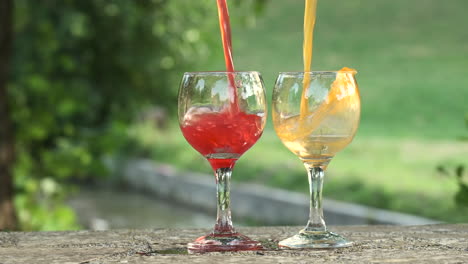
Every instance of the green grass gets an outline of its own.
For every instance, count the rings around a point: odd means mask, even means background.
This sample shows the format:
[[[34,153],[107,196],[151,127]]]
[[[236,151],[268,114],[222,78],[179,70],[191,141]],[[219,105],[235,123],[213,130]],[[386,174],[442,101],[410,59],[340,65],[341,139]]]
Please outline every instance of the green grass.
[[[344,66],[355,68],[360,72],[357,76],[362,99],[362,118],[357,137],[351,145],[335,157],[328,169],[324,193],[327,197],[425,216],[450,222],[468,222],[468,209],[455,206],[453,198],[458,188],[454,177],[445,177],[437,173],[436,167],[440,165],[451,167],[461,163],[468,167],[468,142],[456,140],[467,134],[463,116],[468,113],[468,36],[466,12],[468,8],[468,0],[454,0],[443,2],[436,0],[365,0],[357,1],[335,0],[319,0],[318,17],[315,36],[313,70],[337,70]],[[303,0],[278,1],[274,0],[269,2],[264,14],[258,19],[255,27],[249,28],[233,25],[234,58],[237,70],[258,70],[263,74],[269,98],[278,72],[302,70],[302,30]],[[299,160],[284,147],[274,133],[270,122],[261,140],[239,160],[233,175],[233,180],[254,182],[304,192],[308,191],[305,171]],[[149,147],[150,156],[158,160],[175,164],[180,168],[211,173],[208,163],[187,144],[174,123],[167,132],[154,131],[144,127],[136,127],[133,131],[141,143]],[[224,60],[220,59],[208,65],[200,65],[200,70],[223,70]],[[243,10],[231,8],[231,18],[239,15]]]
[[[414,214],[449,222],[468,222],[468,207],[456,207],[454,200],[458,187],[454,176],[444,176],[437,172],[437,166],[444,163],[449,169],[459,164],[466,164],[466,155],[468,151],[468,144],[449,140],[419,139],[402,139],[371,137],[358,135],[352,144],[334,158],[327,171],[324,189],[324,196],[338,200],[355,202],[376,207]],[[268,129],[257,144],[253,147],[238,161],[233,174],[233,181],[253,182],[306,193],[308,186],[305,169],[299,160],[283,146],[272,130]],[[135,126],[132,131],[133,136],[138,140],[138,144],[146,147],[149,156],[159,161],[174,164],[181,169],[213,174],[208,162],[185,141],[177,125],[173,123],[170,128],[165,131],[156,130],[148,125]]]

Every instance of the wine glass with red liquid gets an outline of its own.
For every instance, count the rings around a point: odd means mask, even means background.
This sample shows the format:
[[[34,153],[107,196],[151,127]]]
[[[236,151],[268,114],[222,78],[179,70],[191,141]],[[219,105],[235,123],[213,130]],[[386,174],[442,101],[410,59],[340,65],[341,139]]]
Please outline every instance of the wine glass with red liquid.
[[[178,101],[178,111],[180,127],[184,136],[191,146],[208,160],[214,172],[217,186],[217,219],[214,229],[210,234],[203,236],[188,244],[189,253],[199,253],[215,251],[237,251],[262,249],[261,244],[237,232],[232,226],[230,207],[230,180],[233,167],[242,154],[255,144],[262,134],[266,121],[267,111],[264,85],[260,74],[256,72],[189,72],[184,74],[180,87]]]

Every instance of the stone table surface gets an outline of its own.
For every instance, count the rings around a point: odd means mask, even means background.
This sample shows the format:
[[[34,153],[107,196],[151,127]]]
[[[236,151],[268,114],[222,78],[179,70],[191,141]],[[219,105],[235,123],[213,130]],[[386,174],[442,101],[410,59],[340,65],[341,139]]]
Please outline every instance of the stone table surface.
[[[21,263],[77,263],[84,264],[107,263],[468,263],[468,224],[441,224],[437,225],[411,226],[336,226],[329,229],[344,235],[355,242],[353,247],[328,250],[279,250],[276,246],[277,241],[296,233],[300,227],[260,227],[238,228],[238,230],[262,242],[267,249],[261,251],[225,253],[187,254],[185,247],[187,243],[210,231],[205,229],[169,229],[90,231],[48,232],[0,232],[0,264]]]

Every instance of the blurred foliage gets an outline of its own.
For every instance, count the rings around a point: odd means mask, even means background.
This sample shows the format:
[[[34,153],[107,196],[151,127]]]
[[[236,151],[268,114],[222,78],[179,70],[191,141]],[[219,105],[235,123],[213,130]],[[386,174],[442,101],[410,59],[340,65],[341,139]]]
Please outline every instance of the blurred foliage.
[[[178,84],[182,71],[192,70],[197,63],[219,57],[222,51],[219,47],[218,21],[215,1],[205,0],[190,1],[152,0],[137,1],[117,0],[98,0],[92,1],[70,0],[15,0],[14,29],[15,33],[12,75],[8,89],[13,108],[12,114],[16,131],[16,145],[18,156],[14,172],[16,191],[15,201],[22,230],[49,230],[78,228],[73,211],[62,203],[67,195],[73,191],[69,184],[70,180],[106,175],[106,170],[101,157],[121,151],[128,153],[128,147],[132,145],[128,138],[127,127],[137,112],[149,104],[167,108],[169,112],[175,110]],[[255,1],[245,1],[241,7],[255,3],[256,9],[261,9]]]
[[[468,184],[464,178],[464,174],[465,168],[463,165],[459,165],[455,170],[455,174],[457,179],[459,189],[455,196],[455,200],[458,205],[467,207],[468,205]]]
[[[458,191],[454,195],[455,202],[458,207],[463,210],[468,208],[468,176],[466,170],[465,164],[461,163],[450,164],[442,163],[436,167],[437,172],[441,175],[451,177],[455,179],[458,187]],[[468,133],[468,114],[465,114],[465,123]],[[462,135],[460,138],[461,141],[468,141],[468,136]]]
[[[455,200],[458,206],[463,207],[468,207],[468,175],[466,175],[466,168],[463,164],[459,164],[454,170],[454,174],[459,188],[457,193],[455,195]],[[468,113],[466,114],[465,115],[465,123],[468,133]],[[468,141],[468,136],[465,136],[460,139],[467,141]]]
[[[458,191],[455,195],[455,200],[456,202],[459,206],[468,207],[468,182],[467,175],[465,175],[466,169],[464,165],[460,163],[455,169],[455,175],[457,180],[458,186]],[[468,113],[466,114],[465,115],[465,123],[467,131],[468,133]],[[462,137],[463,140],[468,141],[468,136],[464,136],[466,137]]]

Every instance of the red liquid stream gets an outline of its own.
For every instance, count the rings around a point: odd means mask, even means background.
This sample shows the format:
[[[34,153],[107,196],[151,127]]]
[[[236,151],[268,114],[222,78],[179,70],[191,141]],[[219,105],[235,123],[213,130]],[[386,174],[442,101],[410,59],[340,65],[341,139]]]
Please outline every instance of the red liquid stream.
[[[186,117],[184,124],[181,125],[182,132],[187,141],[199,152],[206,157],[208,156],[208,160],[215,171],[217,168],[232,168],[239,157],[253,145],[260,137],[262,133],[262,117],[252,114],[247,114],[243,112],[234,113],[225,111],[218,113],[214,113],[194,114]],[[229,154],[228,158],[209,158],[215,154]]]
[[[226,69],[227,72],[235,72],[234,67],[232,51],[232,46],[231,29],[229,15],[226,0],[217,0],[217,3],[220,29],[223,47]],[[234,113],[239,111],[238,107],[237,98],[236,86],[235,84],[234,75],[228,74],[228,78],[230,87],[231,98],[233,98],[230,111]]]

